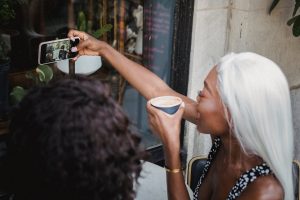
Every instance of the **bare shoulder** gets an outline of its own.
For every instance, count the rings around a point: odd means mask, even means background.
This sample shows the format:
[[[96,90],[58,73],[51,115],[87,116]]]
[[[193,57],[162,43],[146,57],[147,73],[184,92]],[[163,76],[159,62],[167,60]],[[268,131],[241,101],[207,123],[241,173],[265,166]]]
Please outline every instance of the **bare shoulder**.
[[[252,183],[250,183],[246,189],[241,194],[239,198],[239,200],[254,200],[252,199],[261,200],[283,200],[284,198],[284,191],[279,181],[272,175],[267,175],[269,176],[262,176],[258,178]]]

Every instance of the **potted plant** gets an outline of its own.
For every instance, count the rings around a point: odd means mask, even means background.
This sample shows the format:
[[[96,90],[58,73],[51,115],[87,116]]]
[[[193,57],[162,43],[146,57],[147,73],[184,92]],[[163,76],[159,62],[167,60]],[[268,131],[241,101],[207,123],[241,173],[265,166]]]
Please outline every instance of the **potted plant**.
[[[4,30],[0,28],[0,119],[1,119],[5,118],[8,110],[8,74],[10,66],[9,63],[10,63],[10,59],[8,53],[9,53],[9,49],[4,39],[4,34],[3,36]],[[10,20],[14,19],[15,15],[14,8],[13,10],[14,1],[10,0],[1,0],[0,3],[0,24],[1,28],[6,26],[10,21]]]
[[[20,4],[24,1],[22,0],[1,0],[0,3],[0,64],[7,63],[9,63],[9,59],[10,60],[8,55],[9,51],[9,43],[8,39],[5,39],[4,36],[8,34],[4,34],[7,32],[7,28],[11,20],[15,19],[15,14],[14,7],[18,4]]]
[[[53,76],[53,71],[51,67],[47,65],[40,65],[33,71],[28,71],[25,75],[28,79],[32,80],[34,86],[46,85],[47,84],[52,80]],[[27,90],[20,86],[15,86],[12,90],[10,94],[10,100],[11,104],[15,105],[19,103],[27,93]]]

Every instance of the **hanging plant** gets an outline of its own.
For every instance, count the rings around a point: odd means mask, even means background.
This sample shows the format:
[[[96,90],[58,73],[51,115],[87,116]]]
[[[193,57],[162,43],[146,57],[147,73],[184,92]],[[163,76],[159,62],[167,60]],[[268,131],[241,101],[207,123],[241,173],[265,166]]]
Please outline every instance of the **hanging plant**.
[[[298,10],[300,6],[300,0],[295,0],[295,4],[294,9],[292,14],[292,18],[288,20],[287,24],[288,26],[292,26],[292,31],[294,36],[296,37],[300,36],[300,14],[296,15]],[[274,0],[271,5],[270,9],[269,10],[269,14],[271,14],[271,13],[275,7],[276,7],[280,0]]]

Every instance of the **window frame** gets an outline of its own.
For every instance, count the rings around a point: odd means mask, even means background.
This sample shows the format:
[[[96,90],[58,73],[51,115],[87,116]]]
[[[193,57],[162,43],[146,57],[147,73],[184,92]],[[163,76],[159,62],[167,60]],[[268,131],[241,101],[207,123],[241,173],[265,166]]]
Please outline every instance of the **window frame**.
[[[189,72],[190,60],[191,44],[193,24],[194,0],[176,0],[174,12],[173,37],[173,48],[171,62],[170,83],[170,87],[175,90],[175,91],[184,95],[187,95],[188,85]],[[153,147],[148,148],[147,150],[150,154],[149,161],[162,166],[164,165],[164,156],[163,152],[162,145],[158,145]],[[184,127],[186,121],[182,120],[181,127],[180,141],[181,149],[181,161],[184,168],[185,166],[187,155],[186,151],[183,146],[184,136]]]

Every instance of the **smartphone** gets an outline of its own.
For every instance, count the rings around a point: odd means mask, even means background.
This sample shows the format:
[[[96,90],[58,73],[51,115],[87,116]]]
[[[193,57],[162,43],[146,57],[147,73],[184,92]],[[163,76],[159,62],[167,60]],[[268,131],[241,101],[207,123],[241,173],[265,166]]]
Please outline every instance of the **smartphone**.
[[[75,36],[74,41],[69,38],[48,41],[40,43],[39,47],[38,62],[40,65],[43,64],[47,64],[56,62],[62,60],[69,59],[73,58],[77,56],[78,52],[73,52],[72,53],[71,48],[77,46],[80,40],[77,36],[76,38]]]

